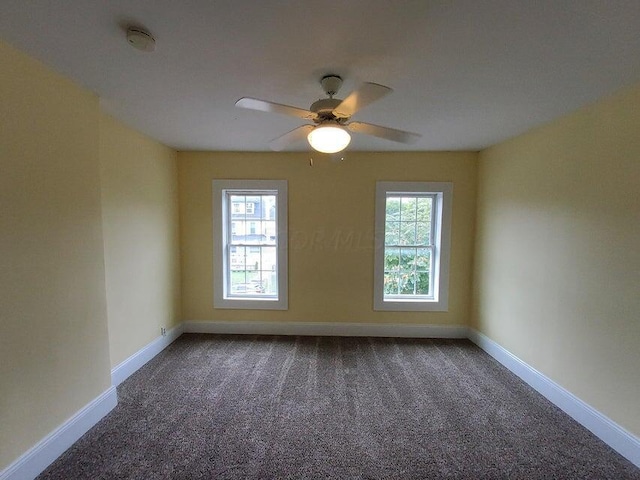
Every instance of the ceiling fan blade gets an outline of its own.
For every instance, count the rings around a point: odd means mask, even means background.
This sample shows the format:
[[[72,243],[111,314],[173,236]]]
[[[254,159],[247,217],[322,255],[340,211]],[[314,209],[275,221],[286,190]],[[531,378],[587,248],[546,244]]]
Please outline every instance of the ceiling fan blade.
[[[337,117],[342,118],[348,118],[366,106],[375,101],[392,92],[392,89],[388,87],[374,83],[363,83],[358,89],[354,91],[346,98],[333,110],[333,114]]]
[[[281,114],[292,116],[306,120],[312,120],[317,117],[316,113],[310,111],[295,107],[276,103],[257,99],[248,97],[243,97],[236,102],[236,107]]]
[[[351,122],[345,126],[350,130],[357,133],[361,133],[374,136],[385,139],[408,144],[414,143],[420,139],[421,135],[409,132],[361,122]]]
[[[310,131],[314,129],[316,126],[307,124],[308,125],[303,125],[275,139],[270,142],[270,148],[275,151],[281,151],[289,145],[296,142],[306,138]]]

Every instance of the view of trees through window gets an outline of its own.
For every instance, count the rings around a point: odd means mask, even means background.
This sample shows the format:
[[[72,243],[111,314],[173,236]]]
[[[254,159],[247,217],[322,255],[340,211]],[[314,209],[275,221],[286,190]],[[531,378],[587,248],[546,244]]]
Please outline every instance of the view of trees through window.
[[[277,236],[276,213],[276,194],[252,194],[245,195],[235,194],[228,194],[230,228],[228,230],[230,237],[227,243],[229,249],[228,256],[228,268],[227,272],[230,296],[251,297],[266,297],[277,296],[278,292],[277,271]]]
[[[384,275],[384,298],[408,296],[433,296],[431,283],[432,273],[433,243],[434,232],[432,218],[432,212],[434,204],[434,195],[388,194],[386,199],[385,218]]]

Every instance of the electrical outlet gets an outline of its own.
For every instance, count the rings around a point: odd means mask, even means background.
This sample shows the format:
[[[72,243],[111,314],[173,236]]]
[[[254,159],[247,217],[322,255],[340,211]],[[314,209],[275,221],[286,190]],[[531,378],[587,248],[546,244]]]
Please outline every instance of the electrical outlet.
[[[161,330],[161,334],[163,337],[166,336],[166,329],[165,327],[161,327],[160,330]]]

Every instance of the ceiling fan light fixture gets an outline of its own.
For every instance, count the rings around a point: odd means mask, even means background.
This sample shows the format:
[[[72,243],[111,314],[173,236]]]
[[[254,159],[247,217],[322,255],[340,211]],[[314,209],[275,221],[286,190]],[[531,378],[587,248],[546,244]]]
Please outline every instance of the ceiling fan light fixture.
[[[333,125],[320,125],[314,128],[307,136],[308,141],[312,148],[323,153],[336,153],[345,149],[350,143],[351,137],[344,127],[331,124]]]

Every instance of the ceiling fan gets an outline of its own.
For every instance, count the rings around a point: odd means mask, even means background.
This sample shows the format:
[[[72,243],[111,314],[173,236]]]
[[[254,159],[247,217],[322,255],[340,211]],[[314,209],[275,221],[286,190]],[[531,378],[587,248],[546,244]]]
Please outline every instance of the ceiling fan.
[[[374,83],[364,83],[343,100],[334,98],[342,84],[342,78],[336,75],[325,75],[320,82],[323,89],[329,98],[321,99],[313,103],[308,110],[244,96],[235,103],[237,107],[267,112],[279,113],[315,122],[311,124],[305,124],[271,141],[270,146],[272,150],[281,151],[289,145],[306,137],[310,145],[316,150],[323,153],[336,153],[345,149],[350,142],[351,137],[348,131],[365,134],[402,143],[412,144],[422,137],[418,134],[362,122],[349,122],[350,118],[357,112],[366,106],[392,92],[391,88]]]

